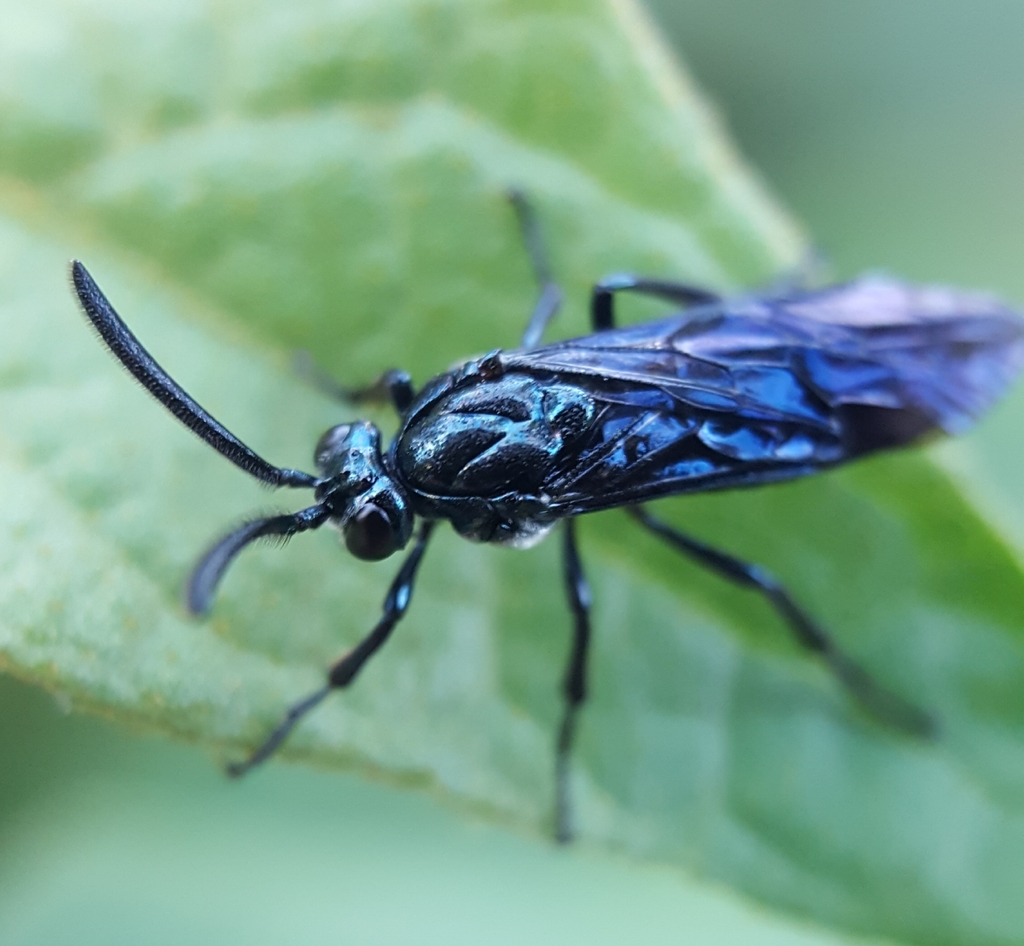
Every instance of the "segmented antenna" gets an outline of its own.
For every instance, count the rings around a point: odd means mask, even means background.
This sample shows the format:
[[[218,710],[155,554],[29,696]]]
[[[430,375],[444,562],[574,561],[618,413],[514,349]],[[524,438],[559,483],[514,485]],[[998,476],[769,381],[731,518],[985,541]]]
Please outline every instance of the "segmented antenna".
[[[218,422],[182,389],[157,363],[124,323],[81,262],[73,261],[71,271],[73,285],[84,312],[101,339],[127,370],[182,423],[234,464],[252,476],[274,487],[280,486],[311,488],[317,484],[317,477],[300,471],[272,466]]]

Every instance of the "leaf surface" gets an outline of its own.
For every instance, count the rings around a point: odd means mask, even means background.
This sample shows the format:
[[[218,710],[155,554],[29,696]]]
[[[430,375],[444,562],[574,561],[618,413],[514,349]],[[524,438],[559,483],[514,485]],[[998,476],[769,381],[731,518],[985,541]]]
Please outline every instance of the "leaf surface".
[[[320,684],[324,666],[371,627],[396,565],[353,562],[326,531],[246,553],[231,571],[211,620],[189,621],[180,607],[180,585],[204,544],[253,510],[299,507],[302,497],[268,494],[176,424],[110,361],[77,316],[66,286],[66,259],[81,258],[155,357],[219,419],[271,462],[303,468],[321,431],[351,416],[291,375],[290,351],[306,347],[336,378],[353,384],[400,365],[419,383],[461,358],[517,342],[536,293],[504,190],[521,185],[537,204],[568,304],[555,333],[584,333],[587,288],[599,274],[630,269],[725,288],[763,284],[801,256],[800,235],[736,162],[709,115],[630,2],[414,0],[129,4],[109,0],[9,3],[0,54],[0,288],[0,661],[10,672],[64,694],[76,705],[208,744],[224,760],[255,744],[291,702]],[[1017,556],[981,515],[968,440],[941,462],[924,453],[885,457],[796,485],[659,503],[662,513],[700,537],[770,567],[881,681],[940,717],[942,738],[922,744],[865,719],[822,668],[802,654],[761,601],[695,569],[612,513],[581,522],[582,555],[595,592],[592,698],[582,720],[574,777],[581,836],[723,881],[764,901],[848,930],[927,944],[1020,942],[1024,928],[1024,586]],[[410,615],[351,690],[331,700],[296,732],[284,754],[421,786],[467,810],[530,830],[548,830],[558,692],[570,632],[555,541],[525,553],[470,545],[443,528],[426,558]]]

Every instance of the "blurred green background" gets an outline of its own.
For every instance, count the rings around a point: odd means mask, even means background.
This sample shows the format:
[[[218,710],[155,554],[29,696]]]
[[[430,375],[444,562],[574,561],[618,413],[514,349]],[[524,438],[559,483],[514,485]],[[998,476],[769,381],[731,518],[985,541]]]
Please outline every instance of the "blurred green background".
[[[749,942],[752,936],[788,943],[829,941],[829,934],[776,918],[723,890],[680,885],[675,873],[580,849],[568,852],[469,823],[419,796],[293,766],[275,766],[245,785],[229,785],[202,752],[61,711],[46,694],[0,678],[0,720],[0,754],[0,942],[7,943],[360,943]],[[875,266],[911,278],[990,288],[1014,300],[1024,300],[1024,58],[1024,5],[1006,0],[823,3],[812,0],[659,0],[651,9],[724,119],[747,158],[802,221],[841,277]],[[1013,403],[998,412],[975,436],[990,447],[990,502],[1012,487],[1021,465],[1007,432],[1015,412]]]

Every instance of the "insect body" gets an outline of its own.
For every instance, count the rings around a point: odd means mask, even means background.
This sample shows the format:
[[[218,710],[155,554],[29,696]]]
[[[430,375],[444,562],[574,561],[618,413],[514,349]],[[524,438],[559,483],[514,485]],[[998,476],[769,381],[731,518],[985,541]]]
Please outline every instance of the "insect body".
[[[431,379],[417,395],[408,376],[394,369],[363,390],[332,389],[350,401],[389,400],[400,414],[401,427],[387,450],[375,425],[361,420],[328,429],[315,448],[316,475],[271,466],[213,419],[166,374],[127,329],[80,262],[73,265],[73,282],[88,319],[128,370],[185,424],[243,470],[271,485],[313,489],[315,503],[301,511],[248,522],[213,545],[196,566],[187,589],[190,610],[205,613],[227,566],[246,545],[263,536],[288,536],[332,523],[341,529],[349,551],[361,559],[380,560],[413,543],[385,601],[381,619],[365,638],[329,668],[326,685],[292,707],[263,744],[229,771],[240,775],[272,754],[299,720],[333,690],[348,685],[406,612],[424,551],[437,521],[446,520],[466,539],[527,547],[563,524],[564,578],[574,622],[573,643],[563,686],[565,708],[556,751],[556,823],[559,840],[569,838],[568,767],[577,711],[585,699],[590,597],[576,545],[574,516],[611,507],[624,507],[647,529],[726,579],[762,593],[806,647],[817,653],[857,699],[875,714],[908,730],[926,734],[934,725],[927,715],[876,684],[801,608],[770,573],[694,540],[651,515],[640,504],[665,495],[760,485],[807,475],[878,450],[911,444],[936,432],[961,432],[1002,393],[1024,362],[1024,321],[990,297],[871,278],[820,290],[724,299],[707,290],[660,280],[618,275],[595,285],[592,302],[593,335],[541,347],[539,340],[562,298],[550,277],[535,220],[522,195],[512,195],[542,292],[520,349],[491,353]],[[667,319],[623,328],[614,327],[614,298],[623,291],[653,295],[688,307]]]

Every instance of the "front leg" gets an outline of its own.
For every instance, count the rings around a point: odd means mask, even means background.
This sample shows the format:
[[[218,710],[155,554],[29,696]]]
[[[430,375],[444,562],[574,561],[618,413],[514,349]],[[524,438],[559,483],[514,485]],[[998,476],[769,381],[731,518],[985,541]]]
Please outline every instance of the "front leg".
[[[240,777],[273,755],[300,721],[334,690],[346,687],[351,683],[368,660],[384,643],[397,623],[404,615],[410,602],[419,566],[428,541],[435,524],[433,520],[423,521],[414,546],[406,558],[385,599],[382,616],[371,632],[330,667],[326,684],[289,708],[284,717],[261,745],[242,761],[228,765],[227,772],[233,777]]]
[[[331,398],[350,404],[390,404],[401,417],[414,400],[415,395],[410,375],[399,369],[387,369],[373,383],[360,387],[347,387],[340,384],[318,366],[309,351],[299,351],[294,354],[293,363],[295,372],[312,387]]]

